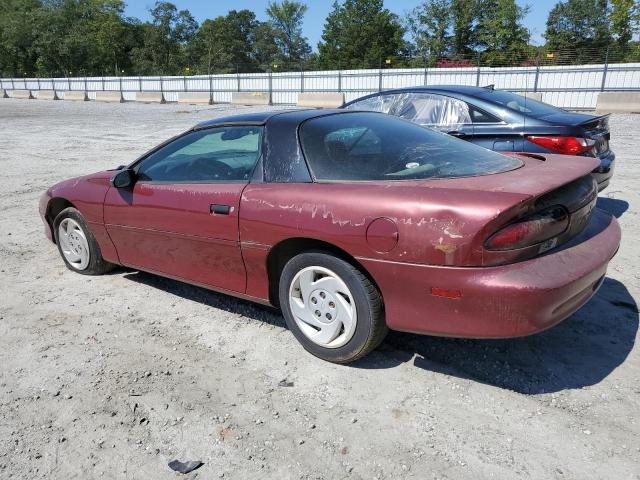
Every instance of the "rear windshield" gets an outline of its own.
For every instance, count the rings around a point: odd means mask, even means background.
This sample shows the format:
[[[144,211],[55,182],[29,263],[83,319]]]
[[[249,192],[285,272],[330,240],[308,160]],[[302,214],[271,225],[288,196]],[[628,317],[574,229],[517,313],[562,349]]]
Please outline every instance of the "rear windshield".
[[[565,111],[561,109],[542,102],[537,101],[530,98],[507,91],[486,89],[486,92],[477,93],[477,97],[499,104],[516,111],[530,115],[534,117],[541,117],[545,115],[560,113]]]
[[[467,142],[414,124],[389,115],[363,112],[354,112],[314,118],[303,123],[300,130],[300,138],[305,156],[316,180],[339,181],[344,180],[359,181],[449,178],[487,175],[515,169],[523,165],[520,160],[497,153]]]

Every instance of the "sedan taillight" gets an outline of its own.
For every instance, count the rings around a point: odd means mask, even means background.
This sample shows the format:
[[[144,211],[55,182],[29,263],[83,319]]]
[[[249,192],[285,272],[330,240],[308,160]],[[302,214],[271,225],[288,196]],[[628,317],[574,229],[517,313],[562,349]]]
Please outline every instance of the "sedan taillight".
[[[560,205],[556,205],[543,210],[502,228],[491,236],[485,243],[485,247],[489,250],[512,250],[527,247],[541,243],[554,238],[564,232],[569,227],[569,215],[566,209]],[[553,249],[553,244],[548,247]]]
[[[561,154],[572,155],[579,155],[587,152],[594,148],[596,140],[579,137],[567,136],[526,136],[527,140],[535,144]]]

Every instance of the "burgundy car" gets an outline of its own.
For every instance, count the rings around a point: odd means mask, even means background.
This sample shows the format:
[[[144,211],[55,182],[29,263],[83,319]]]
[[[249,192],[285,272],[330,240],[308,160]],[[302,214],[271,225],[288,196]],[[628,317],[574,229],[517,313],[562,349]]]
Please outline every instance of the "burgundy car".
[[[620,241],[620,227],[611,215],[595,208],[597,185],[590,173],[599,160],[546,154],[501,154],[381,113],[335,110],[299,110],[230,116],[202,123],[139,157],[131,165],[62,182],[49,189],[41,198],[40,209],[48,237],[56,242],[66,266],[79,273],[95,275],[121,264],[281,308],[290,330],[309,352],[332,362],[345,363],[363,357],[382,341],[388,329],[435,335],[480,338],[512,337],[531,334],[549,328],[576,311],[597,291]]]

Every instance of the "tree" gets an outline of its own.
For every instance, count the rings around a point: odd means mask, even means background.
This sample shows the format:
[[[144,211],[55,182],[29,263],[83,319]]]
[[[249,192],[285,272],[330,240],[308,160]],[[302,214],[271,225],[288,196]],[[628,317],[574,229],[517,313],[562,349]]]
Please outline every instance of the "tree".
[[[548,49],[553,51],[564,50],[571,51],[571,58],[565,59],[578,63],[597,60],[602,61],[607,48],[611,40],[608,17],[608,0],[566,0],[555,5],[548,17],[545,35]],[[598,58],[598,54],[603,58]]]
[[[516,4],[515,0],[482,0],[479,11],[477,28],[475,34],[478,49],[483,50],[483,61],[490,65],[510,65],[519,59],[523,59],[528,49],[529,33],[522,23],[528,11],[528,7],[522,7]]]
[[[477,13],[479,10],[478,0],[452,0],[451,5],[452,21],[453,25],[452,44],[453,54],[458,57],[464,57],[472,55],[476,44],[475,33],[477,18]]]
[[[318,63],[321,68],[368,68],[377,67],[382,59],[402,56],[406,48],[403,38],[405,31],[395,15],[383,6],[383,0],[346,0],[342,3],[334,2],[332,11],[327,18],[323,31],[322,40],[318,45],[319,52]]]
[[[132,52],[132,59],[138,72],[146,74],[176,74],[184,71],[186,64],[186,46],[194,38],[198,28],[198,24],[187,10],[178,11],[174,4],[167,2],[157,2],[150,11],[153,22],[142,24],[142,45]]]
[[[640,4],[633,0],[611,0],[610,22],[611,26],[611,34],[621,49],[626,50],[633,37],[640,29]]]
[[[254,32],[258,25],[254,12],[245,9],[240,11],[232,10],[225,16],[220,16],[212,20],[205,20],[196,34],[194,39],[189,45],[188,49],[190,61],[198,73],[226,73],[240,71],[253,71],[256,65],[252,57],[254,38]]]
[[[0,71],[3,75],[14,76],[33,75],[37,69],[37,53],[33,47],[37,34],[36,20],[39,16],[42,6],[40,0],[2,0],[0,4]]]
[[[445,56],[449,53],[451,45],[451,37],[450,33],[452,25],[451,0],[426,0],[413,9],[407,16],[406,22],[408,30],[416,47],[417,54],[422,58],[424,63],[433,64],[437,59]]]
[[[266,12],[269,17],[274,29],[276,46],[283,62],[283,67],[288,69],[300,66],[303,60],[307,59],[311,52],[311,48],[302,32],[302,24],[303,18],[308,8],[305,4],[290,0],[284,0],[280,3],[272,2],[268,5]]]

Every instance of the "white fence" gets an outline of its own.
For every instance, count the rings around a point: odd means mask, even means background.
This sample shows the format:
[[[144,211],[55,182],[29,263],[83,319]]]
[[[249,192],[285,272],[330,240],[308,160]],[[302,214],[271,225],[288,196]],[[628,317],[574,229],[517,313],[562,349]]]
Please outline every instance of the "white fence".
[[[369,93],[394,88],[423,85],[453,84],[482,86],[492,84],[498,89],[506,89],[518,92],[531,91],[542,92],[544,102],[571,109],[594,109],[598,93],[602,91],[640,91],[640,63],[622,64],[600,64],[575,66],[505,67],[501,68],[481,67],[410,69],[354,70],[304,72],[250,73],[203,76],[55,78],[0,79],[0,88],[7,90],[24,89],[32,90],[37,97],[37,90],[56,90],[61,98],[68,90],[87,91],[90,99],[95,98],[95,91],[122,91],[125,100],[134,100],[136,91],[163,91],[167,101],[177,101],[177,92],[211,92],[214,102],[229,102],[233,91],[271,92],[274,104],[295,104],[298,92],[344,92],[347,101]]]

